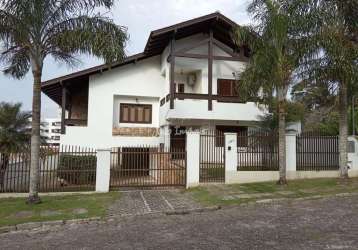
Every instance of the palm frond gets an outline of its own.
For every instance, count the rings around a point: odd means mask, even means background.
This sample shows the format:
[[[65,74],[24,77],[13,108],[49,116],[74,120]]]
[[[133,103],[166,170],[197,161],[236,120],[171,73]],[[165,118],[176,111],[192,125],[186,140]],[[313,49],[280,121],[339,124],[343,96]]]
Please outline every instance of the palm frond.
[[[125,56],[125,52],[124,49],[127,39],[126,29],[113,23],[107,18],[100,16],[89,17],[85,16],[81,16],[75,18],[69,19],[59,24],[53,28],[47,41],[48,47],[52,50],[62,51],[65,54],[69,54],[69,55],[82,53],[96,56],[105,59],[105,61],[109,63],[122,60]]]
[[[29,71],[30,65],[30,59],[28,55],[28,51],[25,49],[19,49],[15,47],[8,50],[0,54],[0,61],[2,61],[7,65],[3,71],[5,75],[10,75],[15,78],[20,79],[24,77],[27,73]]]

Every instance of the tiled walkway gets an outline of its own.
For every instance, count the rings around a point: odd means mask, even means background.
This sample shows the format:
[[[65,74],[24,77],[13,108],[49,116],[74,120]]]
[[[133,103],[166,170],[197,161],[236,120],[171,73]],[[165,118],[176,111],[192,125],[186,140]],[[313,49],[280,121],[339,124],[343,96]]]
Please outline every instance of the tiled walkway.
[[[202,208],[199,204],[191,199],[188,195],[184,193],[179,190],[137,190],[135,191],[126,191],[121,193],[121,198],[110,206],[108,213],[110,215],[117,215],[122,216],[139,215],[154,213],[176,211],[195,209]]]

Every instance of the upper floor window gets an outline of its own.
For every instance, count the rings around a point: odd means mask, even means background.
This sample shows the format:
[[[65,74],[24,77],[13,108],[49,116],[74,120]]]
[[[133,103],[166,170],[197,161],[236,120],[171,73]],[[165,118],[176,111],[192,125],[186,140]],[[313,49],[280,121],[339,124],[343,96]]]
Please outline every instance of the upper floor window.
[[[238,94],[236,90],[236,80],[228,79],[218,79],[217,84],[217,92],[219,96],[230,97],[234,97],[238,96]]]
[[[120,106],[120,123],[143,123],[148,124],[152,123],[152,105],[134,104],[121,103]]]

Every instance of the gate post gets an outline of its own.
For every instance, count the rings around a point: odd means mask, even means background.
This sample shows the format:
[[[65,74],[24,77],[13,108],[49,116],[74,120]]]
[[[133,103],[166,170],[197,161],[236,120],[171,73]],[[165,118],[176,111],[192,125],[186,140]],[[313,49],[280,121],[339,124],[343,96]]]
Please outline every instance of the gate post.
[[[289,179],[291,175],[292,177],[293,178],[297,178],[295,177],[296,173],[296,138],[297,134],[295,133],[287,133],[286,136],[286,166],[287,176]]]
[[[225,183],[228,184],[232,182],[231,180],[231,176],[235,176],[237,171],[238,156],[237,155],[237,134],[235,133],[225,133],[225,161],[224,159],[225,165]]]
[[[111,153],[111,149],[97,149],[97,159],[96,180],[96,192],[109,192],[110,180],[110,171]]]
[[[185,133],[187,137],[186,140],[186,151],[187,155],[186,174],[186,188],[194,187],[199,185],[199,181],[200,161],[200,132],[193,131]]]
[[[348,139],[349,146],[348,147],[348,162],[349,168],[350,166],[349,173],[350,177],[354,177],[358,176],[358,154],[357,150],[358,142],[355,136],[349,136]]]

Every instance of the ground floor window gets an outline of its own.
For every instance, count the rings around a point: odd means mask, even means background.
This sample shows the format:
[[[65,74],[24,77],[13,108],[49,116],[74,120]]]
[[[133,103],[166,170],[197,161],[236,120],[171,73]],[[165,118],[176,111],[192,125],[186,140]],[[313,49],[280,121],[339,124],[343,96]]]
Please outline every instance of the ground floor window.
[[[221,126],[216,126],[216,130],[217,130],[223,133],[237,133],[238,135],[237,142],[237,146],[240,147],[247,147],[248,143],[247,137],[248,127],[240,126],[227,126],[219,125]],[[225,142],[224,137],[216,137],[216,146],[220,147],[224,147]]]
[[[120,106],[120,123],[142,123],[151,124],[152,122],[152,105],[136,104],[121,103]]]

